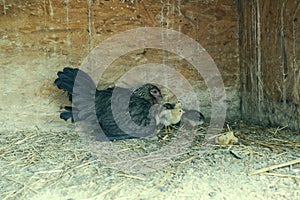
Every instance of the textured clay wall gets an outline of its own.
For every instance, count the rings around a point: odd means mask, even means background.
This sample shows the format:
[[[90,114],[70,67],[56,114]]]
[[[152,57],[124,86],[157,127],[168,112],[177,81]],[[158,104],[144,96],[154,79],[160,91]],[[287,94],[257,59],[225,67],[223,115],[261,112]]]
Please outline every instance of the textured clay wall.
[[[67,103],[65,95],[54,87],[53,82],[56,76],[56,72],[66,66],[79,67],[90,51],[101,42],[113,35],[121,32],[139,27],[158,27],[167,28],[182,32],[200,43],[213,58],[222,75],[227,92],[228,118],[235,118],[240,116],[239,77],[237,38],[237,17],[236,6],[232,0],[165,1],[150,0],[140,1],[78,0],[70,1],[46,0],[26,1],[4,0],[0,2],[0,72],[1,102],[0,107],[2,127],[9,129],[20,128],[50,128],[61,127],[66,124],[58,119],[60,106]],[[204,81],[190,64],[176,55],[159,50],[151,49],[142,49],[123,56],[116,60],[100,79],[99,87],[106,87],[122,76],[127,71],[134,66],[152,62],[165,63],[172,67],[186,77],[195,89],[200,100],[201,110],[206,116],[210,116],[210,97]]]
[[[238,1],[239,19],[239,56],[241,73],[242,89],[242,114],[243,118],[266,124],[285,126],[295,129],[300,130],[300,45],[300,38],[299,34],[300,30],[299,22],[300,18],[300,2],[295,0],[277,0],[279,1],[268,0],[242,1]]]

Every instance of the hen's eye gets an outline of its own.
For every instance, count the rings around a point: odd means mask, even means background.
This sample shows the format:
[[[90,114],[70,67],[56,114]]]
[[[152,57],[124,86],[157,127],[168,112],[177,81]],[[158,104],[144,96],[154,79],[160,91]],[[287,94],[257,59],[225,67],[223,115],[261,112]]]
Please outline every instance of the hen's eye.
[[[152,89],[151,92],[153,94],[157,94],[158,92],[158,90],[154,89]]]

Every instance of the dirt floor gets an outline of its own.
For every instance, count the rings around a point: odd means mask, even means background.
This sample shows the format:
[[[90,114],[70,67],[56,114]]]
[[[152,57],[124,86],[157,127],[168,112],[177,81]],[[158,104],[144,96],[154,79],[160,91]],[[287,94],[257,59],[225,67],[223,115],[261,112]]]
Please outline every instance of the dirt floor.
[[[162,140],[156,137],[119,141],[111,143],[105,142],[97,143],[102,148],[90,148],[72,124],[68,125],[63,131],[20,130],[10,133],[4,130],[0,131],[0,166],[1,182],[0,193],[1,199],[63,199],[67,200],[88,199],[299,199],[300,193],[300,163],[299,159],[300,141],[300,134],[274,128],[264,128],[241,122],[229,123],[239,143],[232,145],[203,144],[206,128],[202,127],[195,133],[188,132],[180,128],[175,135],[166,137]],[[195,136],[190,143],[174,143],[178,150],[167,151],[174,147],[173,142],[185,134],[191,134]],[[276,165],[274,169],[261,172],[255,175],[251,175],[255,170]],[[289,164],[290,160],[295,162]],[[283,163],[283,166],[276,166]]]

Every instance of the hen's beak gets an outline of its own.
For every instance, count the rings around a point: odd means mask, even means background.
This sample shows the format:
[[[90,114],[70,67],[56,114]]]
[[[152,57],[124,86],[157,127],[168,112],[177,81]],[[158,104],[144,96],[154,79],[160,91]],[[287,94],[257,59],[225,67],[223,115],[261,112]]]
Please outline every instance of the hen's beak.
[[[162,99],[163,97],[161,93],[157,93],[159,94],[156,94],[153,96],[157,99]]]
[[[154,96],[155,97],[154,102],[157,103],[161,102],[163,99],[162,93],[161,95],[160,93]]]

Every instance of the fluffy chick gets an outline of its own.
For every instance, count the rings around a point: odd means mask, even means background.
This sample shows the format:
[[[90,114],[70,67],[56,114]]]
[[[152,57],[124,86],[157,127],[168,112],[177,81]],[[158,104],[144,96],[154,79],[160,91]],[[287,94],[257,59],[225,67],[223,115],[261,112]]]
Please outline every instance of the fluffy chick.
[[[181,118],[181,117],[184,113],[184,112],[181,107],[176,107],[173,109],[162,109],[162,110],[159,114],[155,116],[156,120],[156,124],[159,125],[159,124],[163,124],[165,127],[166,132],[169,132],[170,125],[176,124],[180,122]]]
[[[163,104],[162,103],[163,108],[167,109],[182,108],[182,105],[181,100],[176,100],[175,103],[171,103],[167,102]]]
[[[200,112],[196,110],[185,110],[185,111],[181,118],[181,124],[188,128],[192,128],[193,129],[204,123],[205,118],[203,114]]]

